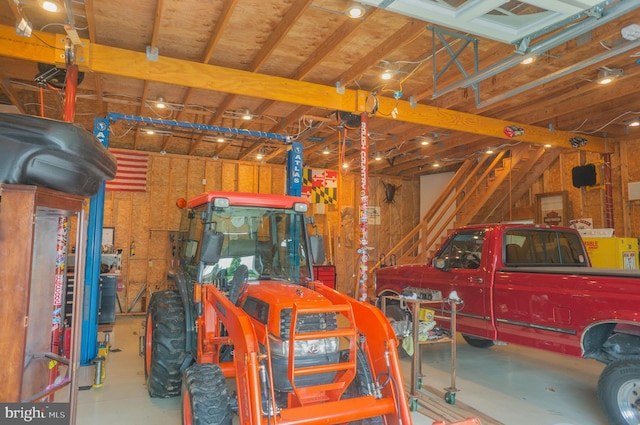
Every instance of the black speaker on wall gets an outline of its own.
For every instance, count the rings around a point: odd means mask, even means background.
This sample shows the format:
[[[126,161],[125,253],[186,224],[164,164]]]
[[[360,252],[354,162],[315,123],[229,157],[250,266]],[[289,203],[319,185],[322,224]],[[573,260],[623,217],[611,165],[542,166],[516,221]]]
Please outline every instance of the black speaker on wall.
[[[595,186],[597,177],[596,168],[594,164],[588,164],[583,166],[579,166],[572,168],[572,182],[574,187],[578,188],[588,186]]]

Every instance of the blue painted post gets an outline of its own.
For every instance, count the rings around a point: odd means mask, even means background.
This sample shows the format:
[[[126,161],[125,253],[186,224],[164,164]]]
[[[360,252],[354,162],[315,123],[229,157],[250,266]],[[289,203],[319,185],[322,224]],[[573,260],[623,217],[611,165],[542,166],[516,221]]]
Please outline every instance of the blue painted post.
[[[98,340],[99,286],[99,279],[102,247],[101,248],[104,211],[105,183],[103,182],[98,192],[90,200],[90,205],[88,219],[86,261],[85,273],[82,327],[80,353],[80,365],[88,365],[97,356],[98,348]],[[94,134],[104,146],[108,147],[108,139],[109,123],[108,119],[96,118],[94,122]]]
[[[287,158],[287,180],[286,189],[287,195],[296,196],[301,196],[302,192],[303,159],[303,145],[299,142],[291,142],[291,148],[288,153]]]

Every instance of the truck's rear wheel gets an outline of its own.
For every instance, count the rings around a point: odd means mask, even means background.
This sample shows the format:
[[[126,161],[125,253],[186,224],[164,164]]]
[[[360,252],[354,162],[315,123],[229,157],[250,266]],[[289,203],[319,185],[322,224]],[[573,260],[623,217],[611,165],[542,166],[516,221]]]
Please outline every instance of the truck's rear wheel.
[[[602,410],[610,425],[636,425],[640,423],[640,359],[629,359],[616,361],[607,365],[601,374],[598,383],[598,397]]]
[[[494,342],[491,340],[483,338],[471,336],[470,335],[462,334],[463,339],[471,346],[477,348],[489,348],[493,346]]]
[[[180,295],[174,291],[162,291],[153,294],[147,312],[144,349],[145,368],[148,392],[151,397],[172,397],[180,394],[181,382],[180,368],[186,356],[186,336],[185,313]]]
[[[218,364],[194,364],[185,371],[183,378],[182,425],[231,425],[233,416],[225,378]]]

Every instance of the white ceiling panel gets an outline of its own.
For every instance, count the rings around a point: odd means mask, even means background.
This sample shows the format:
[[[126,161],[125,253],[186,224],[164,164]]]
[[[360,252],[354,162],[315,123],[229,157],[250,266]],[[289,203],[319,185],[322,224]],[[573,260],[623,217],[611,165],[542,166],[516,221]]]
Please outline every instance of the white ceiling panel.
[[[554,29],[572,19],[578,17],[584,12],[599,5],[605,6],[611,1],[593,0],[525,0],[521,1],[487,0],[361,0],[361,3],[381,8],[467,33],[511,44],[534,34]]]

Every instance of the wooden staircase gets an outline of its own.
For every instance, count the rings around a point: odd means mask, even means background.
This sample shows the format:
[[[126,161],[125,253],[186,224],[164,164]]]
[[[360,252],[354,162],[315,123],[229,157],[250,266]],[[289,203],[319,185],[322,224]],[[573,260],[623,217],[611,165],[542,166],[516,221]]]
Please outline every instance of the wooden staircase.
[[[412,230],[384,256],[385,259],[394,258],[393,264],[406,264],[424,262],[431,256],[452,228],[471,224],[509,221],[513,205],[526,194],[530,187],[561,153],[559,149],[546,149],[540,146],[522,143],[495,155],[469,159],[465,161],[417,226]],[[373,270],[381,266],[382,260],[374,265]]]

